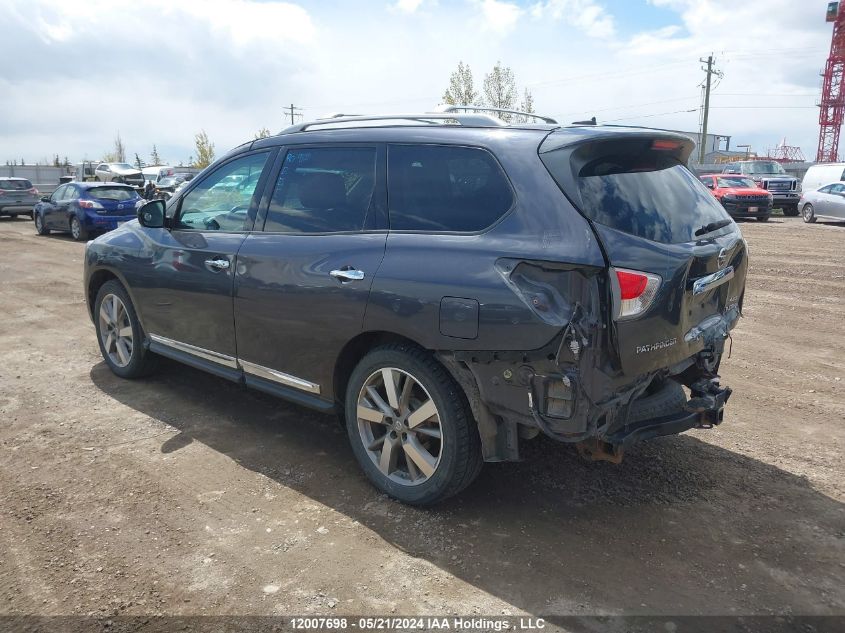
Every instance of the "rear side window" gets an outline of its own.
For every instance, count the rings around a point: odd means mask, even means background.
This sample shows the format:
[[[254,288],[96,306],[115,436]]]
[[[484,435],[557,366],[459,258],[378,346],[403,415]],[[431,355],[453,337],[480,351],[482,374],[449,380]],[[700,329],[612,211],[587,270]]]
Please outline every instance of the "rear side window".
[[[9,190],[27,190],[32,188],[32,183],[28,180],[20,180],[4,179],[0,179],[0,189]]]
[[[390,230],[473,232],[484,230],[493,224],[509,210],[513,202],[512,192],[499,165],[488,152],[475,148],[422,145],[390,145],[388,152],[388,181]]]
[[[678,161],[674,153],[652,148],[651,140],[590,143],[572,153],[558,150],[540,156],[559,184],[565,188],[568,169],[577,184],[578,205],[584,215],[596,222],[636,236],[663,243],[678,243],[694,241],[696,230],[708,224],[731,218],[721,205],[693,173]]]
[[[120,202],[130,200],[137,197],[135,190],[129,187],[124,187],[110,186],[108,187],[95,187],[88,190],[91,197],[101,199]]]
[[[364,229],[375,186],[376,168],[376,149],[359,147],[337,148],[328,148],[291,149],[286,156],[273,193],[264,228],[264,232],[315,233],[359,231]]]

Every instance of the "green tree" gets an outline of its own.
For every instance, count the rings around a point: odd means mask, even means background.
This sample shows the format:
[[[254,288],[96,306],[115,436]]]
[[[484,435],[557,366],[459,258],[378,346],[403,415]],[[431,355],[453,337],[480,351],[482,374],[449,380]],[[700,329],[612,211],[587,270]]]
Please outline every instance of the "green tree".
[[[519,107],[520,111],[531,114],[535,114],[533,96],[529,90],[526,87],[523,92],[523,97]],[[531,117],[519,117],[524,122],[534,122],[535,120]]]
[[[210,141],[205,131],[203,129],[195,135],[195,142],[197,157],[194,165],[199,168],[205,168],[213,162],[215,157],[214,146]]]
[[[485,76],[483,84],[484,105],[499,109],[511,110],[515,109],[517,98],[516,84],[513,72],[509,67],[503,66],[498,60],[492,71]],[[498,114],[503,120],[510,122],[512,116],[504,113]]]
[[[162,161],[157,151],[156,145],[154,143],[152,150],[150,158],[150,164],[156,166],[161,165]]]
[[[270,137],[272,135],[269,129],[265,127],[261,127],[255,135],[254,138],[256,140]]]
[[[443,102],[452,105],[477,105],[479,97],[478,93],[474,88],[473,76],[469,65],[459,61],[457,69],[451,74],[448,87],[443,96]]]
[[[134,164],[137,168],[139,170],[143,169],[144,165],[144,164],[137,152],[135,154],[135,160]]]

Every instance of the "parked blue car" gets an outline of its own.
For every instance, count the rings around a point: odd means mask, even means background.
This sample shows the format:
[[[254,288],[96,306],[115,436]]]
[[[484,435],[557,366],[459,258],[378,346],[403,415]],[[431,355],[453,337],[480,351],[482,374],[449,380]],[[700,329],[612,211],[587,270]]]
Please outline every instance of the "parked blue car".
[[[128,221],[136,218],[136,203],[143,200],[132,186],[114,183],[84,182],[71,182],[60,186],[48,197],[42,197],[40,202],[35,205],[33,214],[36,230],[39,235],[46,235],[53,231],[70,232],[74,239],[80,241],[87,240],[90,234],[110,231]]]

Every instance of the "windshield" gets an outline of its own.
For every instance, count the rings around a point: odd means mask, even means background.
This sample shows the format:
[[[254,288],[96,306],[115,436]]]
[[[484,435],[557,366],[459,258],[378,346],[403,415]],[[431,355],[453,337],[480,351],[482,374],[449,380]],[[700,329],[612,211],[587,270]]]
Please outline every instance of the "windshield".
[[[128,170],[132,170],[135,169],[133,166],[127,163],[114,163],[110,165],[112,169]]]
[[[779,163],[768,161],[751,161],[753,162],[741,163],[743,173],[754,174],[787,174],[783,168]]]
[[[0,189],[9,190],[27,190],[32,188],[32,183],[28,180],[0,179]]]
[[[95,187],[88,190],[89,197],[105,200],[121,202],[130,200],[139,197],[135,190],[129,187],[115,186],[105,186],[103,187]]]
[[[722,188],[758,188],[752,179],[737,177],[718,177],[718,186]]]

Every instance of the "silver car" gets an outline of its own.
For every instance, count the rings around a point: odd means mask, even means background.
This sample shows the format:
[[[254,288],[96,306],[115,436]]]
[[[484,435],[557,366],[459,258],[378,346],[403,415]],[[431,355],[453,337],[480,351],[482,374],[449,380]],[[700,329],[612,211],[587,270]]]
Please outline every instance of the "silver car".
[[[0,177],[0,216],[7,215],[15,217],[19,215],[27,215],[32,216],[34,205],[39,202],[40,195],[38,191],[28,179],[17,177]]]
[[[139,188],[144,186],[144,177],[140,170],[127,163],[100,163],[95,170],[95,179],[102,182],[115,182],[128,184]]]
[[[830,221],[845,221],[845,182],[835,182],[822,187],[817,190],[804,192],[801,197],[798,206],[805,222],[811,223],[819,219]]]

